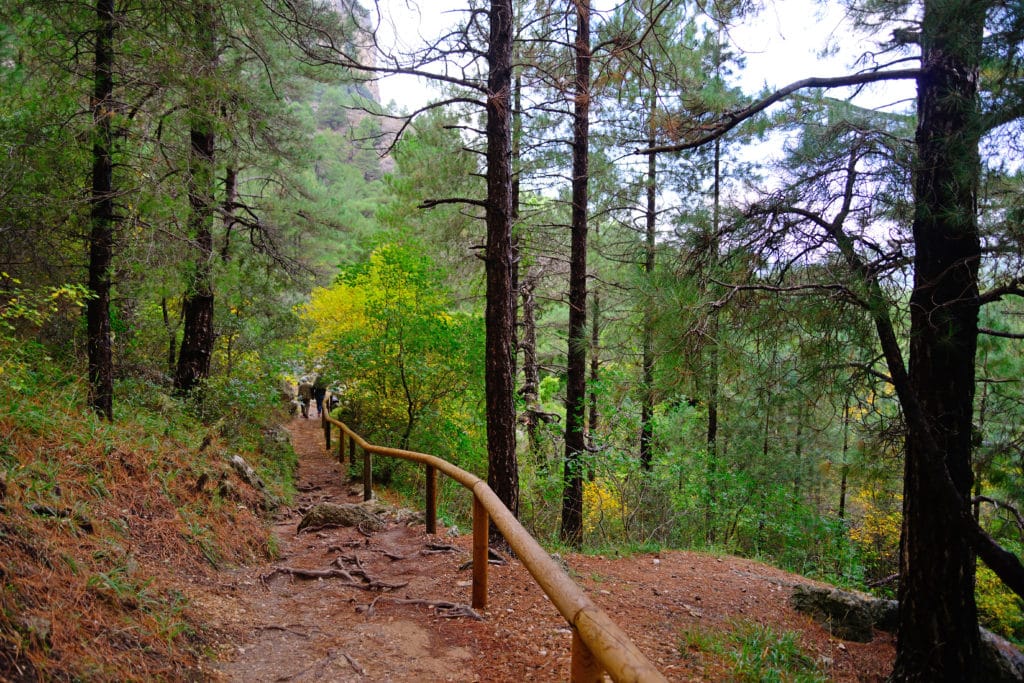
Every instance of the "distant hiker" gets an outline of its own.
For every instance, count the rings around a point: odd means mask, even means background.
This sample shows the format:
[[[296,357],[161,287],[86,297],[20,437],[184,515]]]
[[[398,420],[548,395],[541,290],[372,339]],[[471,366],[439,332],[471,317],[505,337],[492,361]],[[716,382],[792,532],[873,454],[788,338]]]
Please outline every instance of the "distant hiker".
[[[313,394],[313,386],[309,381],[307,377],[303,377],[298,386],[298,396],[300,404],[302,417],[307,418],[309,417],[309,404]]]
[[[315,378],[312,388],[312,393],[316,403],[318,417],[322,416],[324,400],[327,390],[326,385],[321,375],[318,374]]]

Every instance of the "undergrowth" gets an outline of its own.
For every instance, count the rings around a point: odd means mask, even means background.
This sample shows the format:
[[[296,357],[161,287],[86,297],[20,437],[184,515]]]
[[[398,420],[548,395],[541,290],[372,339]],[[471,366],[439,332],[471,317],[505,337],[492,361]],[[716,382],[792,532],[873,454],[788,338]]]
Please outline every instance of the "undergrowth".
[[[727,632],[698,627],[688,629],[681,632],[679,649],[686,657],[711,657],[727,670],[728,680],[744,683],[824,683],[828,679],[816,662],[801,649],[796,633],[788,631],[778,633],[768,626],[741,620],[731,622]]]
[[[51,362],[31,364],[23,356],[0,366],[0,593],[0,680],[139,681],[197,679],[199,661],[207,652],[207,637],[198,626],[185,582],[221,566],[239,565],[267,559],[274,551],[263,517],[267,499],[236,476],[227,461],[237,453],[254,467],[277,499],[291,497],[295,457],[285,437],[251,418],[241,422],[228,416],[200,420],[190,406],[169,396],[162,388],[136,379],[119,382],[114,424],[99,420],[85,406],[86,386],[70,372]]]

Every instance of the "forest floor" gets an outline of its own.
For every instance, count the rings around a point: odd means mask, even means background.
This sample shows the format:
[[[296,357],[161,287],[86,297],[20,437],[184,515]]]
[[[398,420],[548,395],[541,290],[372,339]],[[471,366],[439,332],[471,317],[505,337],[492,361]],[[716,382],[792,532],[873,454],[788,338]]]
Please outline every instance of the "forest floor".
[[[282,510],[274,525],[281,555],[273,563],[212,573],[192,585],[191,603],[212,639],[214,657],[202,667],[202,678],[226,681],[568,681],[571,635],[566,623],[519,562],[490,567],[488,609],[477,616],[459,608],[470,603],[471,569],[460,569],[471,554],[471,536],[425,535],[423,524],[394,514],[384,530],[333,528],[297,533],[300,511],[318,502],[360,502],[362,487],[343,481],[342,467],[324,451],[319,419],[296,418],[287,426],[299,459],[298,488],[301,493],[293,509]],[[872,643],[846,642],[830,636],[825,629],[787,605],[793,584],[814,582],[748,559],[672,551],[615,558],[572,554],[564,558],[574,579],[618,623],[670,681],[716,681],[733,679],[734,663],[726,649],[711,646],[747,623],[770,627],[774,633],[793,632],[803,653],[832,681],[882,681],[891,669],[894,655],[893,636],[878,631]],[[324,578],[300,579],[290,569],[323,570],[344,569],[357,580],[351,581],[340,571]],[[369,591],[363,579],[400,588]],[[431,550],[427,544],[452,546],[454,550]]]

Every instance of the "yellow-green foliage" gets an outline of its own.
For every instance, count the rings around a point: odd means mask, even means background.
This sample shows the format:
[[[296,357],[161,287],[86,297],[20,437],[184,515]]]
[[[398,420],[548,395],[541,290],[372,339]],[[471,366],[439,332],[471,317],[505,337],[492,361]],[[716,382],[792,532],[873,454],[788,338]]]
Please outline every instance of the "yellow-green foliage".
[[[610,487],[606,481],[598,479],[593,481],[585,481],[583,487],[583,502],[584,516],[583,525],[585,533],[591,533],[599,528],[604,532],[611,530],[622,531],[622,521],[626,513],[626,509],[620,495]]]
[[[1024,601],[1010,590],[990,569],[979,563],[976,578],[976,598],[981,624],[991,631],[1020,643],[1024,640]]]
[[[849,538],[856,544],[865,560],[869,575],[885,575],[894,571],[897,562],[901,524],[901,496],[888,496],[881,498],[869,490],[861,490],[852,496],[851,507],[861,510],[859,519],[852,524],[849,531]]]
[[[388,243],[377,248],[366,262],[344,272],[331,287],[315,289],[308,304],[300,308],[300,314],[307,326],[307,356],[322,369],[327,381],[343,388],[343,414],[370,439],[403,446],[434,447],[430,435],[452,430],[453,422],[462,423],[467,410],[478,405],[471,391],[481,385],[483,324],[480,319],[450,311],[449,294],[439,286],[440,278],[434,266],[415,249]]]

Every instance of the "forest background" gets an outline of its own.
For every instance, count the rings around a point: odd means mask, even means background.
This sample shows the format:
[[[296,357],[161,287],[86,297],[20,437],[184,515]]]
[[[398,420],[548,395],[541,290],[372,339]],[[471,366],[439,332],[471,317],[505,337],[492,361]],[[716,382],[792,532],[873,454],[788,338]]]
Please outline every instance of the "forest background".
[[[880,74],[919,60],[929,4],[849,5],[849,31],[860,31],[854,78],[777,98],[738,87],[747,59],[730,45],[730,26],[760,21],[753,5],[636,1],[593,13],[583,51],[580,3],[515,5],[506,103],[510,174],[509,310],[514,413],[511,502],[525,525],[543,542],[617,553],[663,546],[747,555],[838,584],[893,594],[900,572],[907,421],[878,321],[887,318],[899,349],[910,353],[915,268],[920,104],[906,99],[870,108],[861,98]],[[373,442],[434,453],[482,476],[495,470],[490,353],[492,165],[484,163],[494,136],[486,81],[494,75],[494,6],[454,13],[447,31],[403,54],[374,49],[375,6],[232,2],[143,3],[100,0],[93,7],[13,1],[3,5],[1,133],[5,145],[0,266],[1,380],[13,395],[54,392],[56,402],[108,423],[126,423],[141,411],[180,411],[246,444],[238,415],[259,429],[281,403],[282,385],[319,372],[343,398],[337,415]],[[1022,539],[1019,320],[1021,182],[1017,130],[1021,17],[1015,7],[963,2],[982,11],[992,27],[982,53],[977,99],[993,122],[977,134],[976,213],[982,260],[970,435],[970,511],[992,537],[1019,557]],[[1024,637],[1022,602],[981,564],[976,593],[981,623],[1020,642]],[[438,102],[412,113],[382,107],[374,78],[392,72],[420,73],[443,85]],[[422,473],[385,460],[375,477],[413,495]],[[11,487],[46,463],[4,446],[3,461]],[[465,524],[466,502],[445,489],[440,500],[447,523]],[[12,401],[9,432],[41,428]],[[269,457],[260,470],[270,480],[287,480],[286,467]]]

